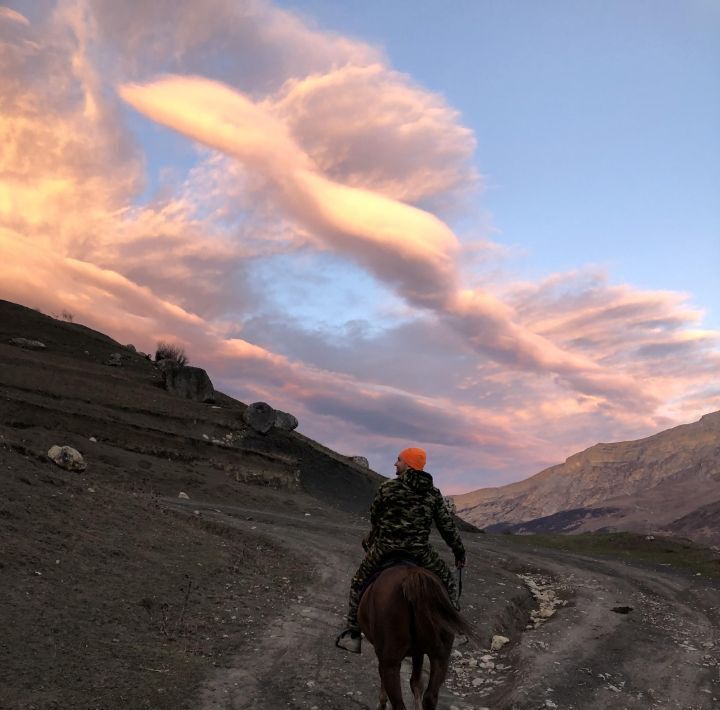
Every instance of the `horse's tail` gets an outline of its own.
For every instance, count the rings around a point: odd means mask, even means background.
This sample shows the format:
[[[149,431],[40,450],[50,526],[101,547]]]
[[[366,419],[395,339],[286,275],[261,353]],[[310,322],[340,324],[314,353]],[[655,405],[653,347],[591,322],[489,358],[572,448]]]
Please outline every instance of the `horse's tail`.
[[[402,584],[403,595],[413,608],[415,623],[415,634],[424,637],[430,642],[433,647],[439,647],[439,634],[441,630],[455,634],[463,634],[473,639],[475,635],[469,624],[458,612],[452,604],[442,582],[435,575],[420,567],[413,567],[408,569],[408,573]]]

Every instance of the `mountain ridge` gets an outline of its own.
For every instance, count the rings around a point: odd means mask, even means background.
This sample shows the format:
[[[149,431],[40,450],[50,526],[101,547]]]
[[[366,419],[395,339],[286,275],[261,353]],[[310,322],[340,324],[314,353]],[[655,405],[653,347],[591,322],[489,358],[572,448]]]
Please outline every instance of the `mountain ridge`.
[[[708,525],[706,510],[704,529],[693,532],[692,512],[720,498],[720,411],[704,414],[697,422],[679,425],[638,440],[610,443],[599,443],[568,457],[563,463],[552,466],[527,479],[501,487],[481,489],[454,497],[459,515],[474,524],[493,529],[500,527],[517,531],[533,531],[575,532],[605,529],[644,532],[670,531],[677,520],[684,519],[682,527],[687,535],[705,541],[720,541],[719,526]],[[566,527],[559,523],[561,513],[567,520]]]

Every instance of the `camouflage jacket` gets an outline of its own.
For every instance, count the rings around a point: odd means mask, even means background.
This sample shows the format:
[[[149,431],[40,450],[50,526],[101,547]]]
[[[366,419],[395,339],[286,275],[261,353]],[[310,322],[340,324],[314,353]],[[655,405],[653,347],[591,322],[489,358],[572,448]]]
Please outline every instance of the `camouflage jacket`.
[[[400,549],[409,551],[420,550],[428,545],[431,527],[434,522],[443,539],[453,551],[456,559],[464,559],[465,551],[461,538],[441,493],[433,484],[432,476],[426,472],[408,469],[404,474],[381,485],[371,506],[370,517],[372,528],[368,541],[370,546],[377,546],[387,550]]]

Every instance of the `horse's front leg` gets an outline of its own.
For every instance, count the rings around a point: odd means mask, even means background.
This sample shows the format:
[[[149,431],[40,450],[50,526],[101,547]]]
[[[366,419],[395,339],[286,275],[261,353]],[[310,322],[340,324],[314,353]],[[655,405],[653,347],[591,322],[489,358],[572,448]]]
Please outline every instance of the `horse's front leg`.
[[[414,710],[422,710],[423,685],[422,678],[424,654],[414,654],[412,657],[412,672],[410,680],[410,685],[414,700]]]

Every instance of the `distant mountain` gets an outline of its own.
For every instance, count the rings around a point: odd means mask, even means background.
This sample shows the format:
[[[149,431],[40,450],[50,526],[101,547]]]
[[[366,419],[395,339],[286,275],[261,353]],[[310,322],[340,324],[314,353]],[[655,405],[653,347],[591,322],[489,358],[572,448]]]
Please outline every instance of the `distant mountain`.
[[[482,489],[454,497],[459,515],[472,523],[490,530],[509,530],[515,532],[578,532],[594,530],[626,530],[640,532],[668,532],[708,542],[720,542],[720,411],[703,416],[698,422],[676,427],[637,441],[598,444],[567,459],[565,463],[551,467],[526,480],[503,487]]]

